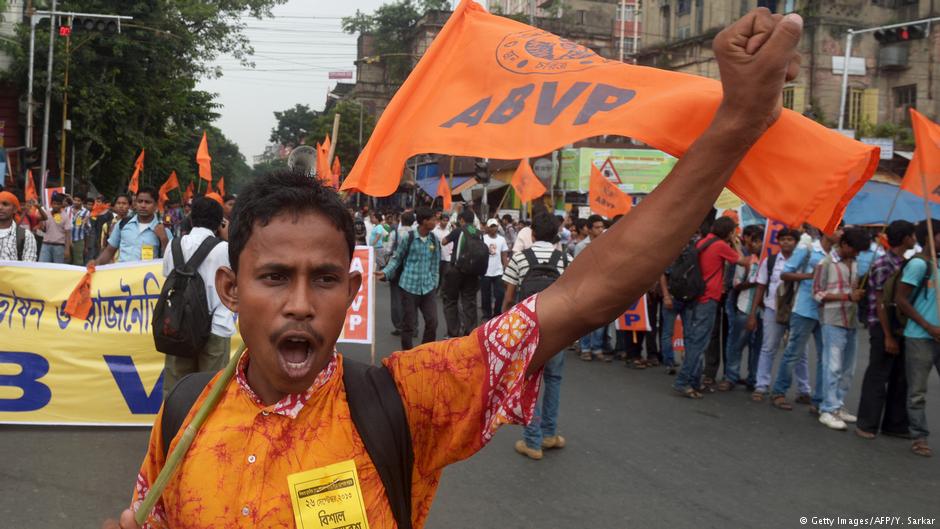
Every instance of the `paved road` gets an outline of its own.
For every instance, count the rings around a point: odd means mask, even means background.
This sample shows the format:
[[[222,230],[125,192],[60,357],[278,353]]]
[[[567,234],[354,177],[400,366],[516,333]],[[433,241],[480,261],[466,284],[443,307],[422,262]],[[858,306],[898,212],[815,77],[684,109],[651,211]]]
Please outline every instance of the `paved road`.
[[[907,441],[885,438],[865,442],[851,434],[827,430],[806,413],[804,406],[788,413],[748,401],[745,391],[707,396],[702,402],[675,398],[669,390],[670,378],[661,370],[634,371],[619,364],[584,363],[569,354],[562,393],[561,430],[569,445],[536,463],[514,453],[512,446],[522,430],[506,426],[478,456],[447,469],[427,525],[428,529],[486,527],[511,529],[588,527],[696,527],[800,527],[800,516],[902,516],[931,517],[940,522],[940,456],[929,460],[911,455]],[[139,428],[69,428],[0,426],[0,529],[97,528],[104,517],[117,514],[127,503],[149,432]],[[389,335],[387,287],[378,288],[378,351],[396,350],[398,341]],[[935,375],[929,384],[929,423],[940,430],[940,385]],[[368,359],[368,348],[343,346],[343,353],[358,359]],[[860,381],[867,361],[867,345],[863,345],[856,380]],[[858,402],[858,383],[847,401],[853,410]]]

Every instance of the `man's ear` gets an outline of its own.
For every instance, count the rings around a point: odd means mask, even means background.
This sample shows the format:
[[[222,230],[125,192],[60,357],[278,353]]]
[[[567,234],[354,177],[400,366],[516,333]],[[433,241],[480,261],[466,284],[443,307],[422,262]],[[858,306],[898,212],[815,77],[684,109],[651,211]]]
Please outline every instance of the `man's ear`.
[[[216,286],[216,290],[223,304],[233,312],[238,313],[238,298],[236,274],[231,268],[222,266],[217,269],[215,281]]]
[[[347,308],[351,305],[353,301],[358,294],[363,280],[361,271],[349,272],[349,281],[348,286],[349,288],[347,296]]]

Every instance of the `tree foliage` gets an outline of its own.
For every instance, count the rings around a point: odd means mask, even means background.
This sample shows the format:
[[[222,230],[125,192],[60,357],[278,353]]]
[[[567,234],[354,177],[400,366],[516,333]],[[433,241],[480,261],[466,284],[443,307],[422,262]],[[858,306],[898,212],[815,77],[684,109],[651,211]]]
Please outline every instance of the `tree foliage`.
[[[183,185],[196,176],[195,151],[203,130],[207,130],[215,175],[226,177],[226,189],[236,189],[251,172],[237,148],[210,124],[217,116],[214,94],[195,89],[198,79],[222,75],[211,63],[221,54],[229,54],[246,63],[253,51],[244,31],[246,17],[262,17],[283,0],[227,0],[219,3],[194,0],[71,0],[67,9],[76,12],[130,15],[135,19],[123,22],[120,35],[74,29],[70,40],[56,36],[51,121],[50,166],[57,166],[57,131],[61,130],[65,71],[68,62],[68,114],[73,126],[69,136],[76,149],[76,181],[87,180],[106,193],[123,191],[141,147],[147,150],[143,181],[158,185],[175,169]],[[45,76],[40,74],[47,63],[48,19],[37,25],[34,91],[37,123],[41,123]],[[26,91],[29,24],[18,27],[18,44],[5,44],[15,59],[7,79],[19,84]]]
[[[343,173],[345,175],[355,162],[360,152],[359,140],[360,106],[356,101],[341,101],[325,112],[318,113],[309,137],[307,141],[307,145],[314,145],[318,142],[322,142],[324,138],[332,134],[332,128],[335,114],[339,113],[341,117],[335,154],[339,157],[342,165]],[[362,147],[367,142],[375,126],[374,117],[367,112],[362,112]]]
[[[317,118],[317,113],[311,110],[308,105],[297,104],[293,107],[282,111],[275,111],[274,114],[277,124],[272,130],[269,140],[275,144],[281,145],[293,148],[302,143],[308,137]]]

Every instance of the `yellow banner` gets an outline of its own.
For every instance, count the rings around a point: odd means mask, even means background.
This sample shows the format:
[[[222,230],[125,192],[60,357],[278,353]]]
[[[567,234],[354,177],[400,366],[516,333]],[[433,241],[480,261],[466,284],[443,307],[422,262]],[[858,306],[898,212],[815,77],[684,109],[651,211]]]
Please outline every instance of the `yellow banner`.
[[[162,402],[164,355],[155,350],[150,324],[163,282],[162,260],[99,266],[92,280],[93,305],[87,321],[75,319],[64,313],[65,301],[85,272],[84,268],[66,265],[0,261],[0,423],[151,426]],[[373,260],[371,249],[359,247],[351,268],[364,272],[363,288],[348,313],[341,342],[370,343],[373,337],[374,303],[372,274]],[[242,342],[237,334],[232,340],[233,352]]]

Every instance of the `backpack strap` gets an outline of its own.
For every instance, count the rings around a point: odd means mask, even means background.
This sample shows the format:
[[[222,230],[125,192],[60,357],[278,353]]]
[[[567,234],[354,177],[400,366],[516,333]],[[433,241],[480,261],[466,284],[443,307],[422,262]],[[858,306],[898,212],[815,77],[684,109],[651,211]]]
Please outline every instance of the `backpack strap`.
[[[171,250],[173,262],[174,270],[182,272],[186,263],[182,252],[181,243],[181,238],[175,238],[171,243]]]
[[[17,224],[16,229],[16,250],[17,260],[22,260],[25,246],[26,232],[25,228]]]
[[[197,372],[183,376],[171,390],[164,404],[161,419],[161,434],[164,460],[167,456],[170,444],[177,434],[190,410],[210,381],[215,376],[216,372]]]
[[[534,252],[531,248],[528,248],[522,252],[522,253],[526,260],[528,264],[530,270],[539,264]]]
[[[222,241],[214,236],[210,236],[205,239],[182,268],[183,272],[191,275],[195,273],[214,248]],[[174,248],[182,245],[176,242],[181,239],[179,238],[173,240]],[[174,249],[174,262],[175,264],[177,256]]]
[[[398,529],[412,529],[412,477],[414,458],[411,436],[403,403],[392,375],[385,366],[373,366],[343,358],[343,382],[352,420],[369,455],[381,478]]]
[[[557,250],[553,250],[553,252],[548,263],[553,269],[557,269],[559,261],[563,258],[563,253]]]
[[[136,215],[126,215],[119,223],[119,229],[122,230]]]

